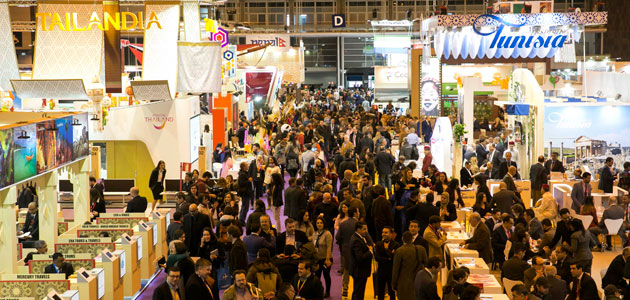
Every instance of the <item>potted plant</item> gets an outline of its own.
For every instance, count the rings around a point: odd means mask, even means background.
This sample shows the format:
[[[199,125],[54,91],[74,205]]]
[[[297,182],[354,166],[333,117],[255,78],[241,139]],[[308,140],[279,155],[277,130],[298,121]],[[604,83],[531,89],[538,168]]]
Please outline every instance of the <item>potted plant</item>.
[[[458,123],[456,123],[453,127],[453,137],[457,142],[461,142],[462,141],[462,137],[469,131],[465,130],[465,125]]]

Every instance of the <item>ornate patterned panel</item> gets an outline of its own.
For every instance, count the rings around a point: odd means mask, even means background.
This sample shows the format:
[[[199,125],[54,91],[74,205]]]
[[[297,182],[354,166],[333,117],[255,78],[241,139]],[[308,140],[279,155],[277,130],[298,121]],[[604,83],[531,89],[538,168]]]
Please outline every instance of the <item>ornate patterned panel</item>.
[[[44,98],[48,99],[52,98],[56,99],[73,100],[89,100],[82,80],[78,79],[63,79],[61,80],[11,80],[11,82],[13,89],[20,98],[30,98],[37,99]]]
[[[200,17],[200,10],[198,2],[191,2],[185,1],[183,3],[184,25],[184,29],[185,41],[193,42],[197,42],[201,40]]]
[[[93,77],[100,77],[103,54],[103,32],[97,28],[87,31],[62,31],[57,25],[49,31],[42,31],[42,24],[37,24],[36,39],[33,72],[33,79],[82,79],[86,82],[91,82]],[[63,20],[66,12],[71,13],[76,12],[78,26],[87,26],[91,15],[95,11],[102,19],[103,13],[102,4],[38,4],[38,13],[58,13]]]
[[[68,228],[68,222],[59,222],[58,225],[58,235],[60,235],[66,232],[67,232]]]
[[[137,225],[139,221],[143,221],[148,222],[148,218],[97,218],[97,224],[124,224],[128,225],[132,227]]]
[[[4,297],[32,297],[35,299],[44,299],[49,291],[53,289],[59,293],[63,293],[69,289],[70,284],[68,280],[43,280],[21,281],[4,281],[0,281],[0,294]]]
[[[530,14],[505,14],[497,15],[505,21],[514,24],[521,24],[530,26],[543,25],[597,25],[606,24],[608,19],[608,12],[584,12],[580,13],[552,13]],[[482,15],[474,14],[467,15],[441,15],[437,16],[438,20],[438,26],[443,27],[456,27],[473,26],[498,26],[499,24],[496,20],[489,17],[476,19]]]
[[[168,80],[171,97],[174,97],[176,89],[177,73],[177,64],[178,60],[177,53],[177,43],[179,32],[179,17],[180,10],[179,5],[157,5],[147,4],[145,7],[145,15],[150,16],[154,12],[159,20],[162,28],[161,29],[154,25],[150,28],[145,30],[144,41],[143,64],[142,80]]]
[[[109,234],[113,241],[115,241],[119,239],[123,233],[127,233],[129,236],[133,236],[134,233],[132,228],[129,229],[81,229],[77,230],[77,233],[78,237],[99,237],[100,232],[105,232]]]
[[[155,100],[172,100],[170,91],[168,81],[164,80],[143,80],[141,81],[131,81],[131,85],[133,90],[134,97],[139,100],[144,100],[148,101]]]
[[[95,261],[91,259],[66,259],[65,261],[71,264],[75,271],[81,268],[85,268],[87,270],[92,270],[95,266]],[[50,260],[33,260],[29,261],[30,270],[30,274],[43,274],[46,266],[52,264],[52,259]]]
[[[9,80],[14,79],[20,79],[16,54],[14,44],[14,39],[11,26],[11,20],[9,14],[8,2],[0,2],[0,69],[2,70],[0,73],[0,87],[5,90],[12,90],[11,85]]]
[[[55,252],[66,253],[70,254],[79,253],[88,253],[96,256],[101,253],[102,250],[106,248],[111,250],[116,248],[114,243],[61,243],[59,244],[55,244]]]

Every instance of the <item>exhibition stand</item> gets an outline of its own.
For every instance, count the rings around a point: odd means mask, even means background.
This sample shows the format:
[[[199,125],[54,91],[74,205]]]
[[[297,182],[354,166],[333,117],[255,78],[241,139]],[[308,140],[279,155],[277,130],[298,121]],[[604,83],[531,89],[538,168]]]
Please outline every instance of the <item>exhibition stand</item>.
[[[126,235],[122,235],[116,242],[116,251],[123,251],[126,255],[126,260],[124,265],[125,271],[124,269],[123,281],[124,291],[123,293],[125,297],[131,297],[141,288],[140,267],[138,251],[139,250],[138,241],[139,237]]]

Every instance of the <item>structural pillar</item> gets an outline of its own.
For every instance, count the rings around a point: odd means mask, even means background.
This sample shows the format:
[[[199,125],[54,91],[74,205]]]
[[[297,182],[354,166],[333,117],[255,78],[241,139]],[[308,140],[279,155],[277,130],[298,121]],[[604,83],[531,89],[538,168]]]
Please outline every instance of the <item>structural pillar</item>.
[[[39,233],[39,239],[46,241],[47,245],[51,246],[55,244],[57,240],[58,220],[57,204],[58,194],[57,190],[58,182],[58,171],[56,170],[43,175],[44,187],[42,191],[37,194],[40,195],[38,203]]]
[[[13,186],[11,187],[0,191],[0,252],[5,260],[5,263],[0,264],[0,273],[5,274],[13,274],[17,273],[17,243],[16,214],[17,187]]]
[[[89,206],[90,200],[89,189],[90,191],[89,183],[90,159],[85,159],[73,164],[71,172],[70,181],[73,185],[73,196],[74,218],[74,224],[82,224],[91,219]]]
[[[336,9],[337,7],[336,13],[339,14],[344,14],[346,11],[346,0],[336,0]],[[349,20],[349,16],[347,16],[346,19]]]
[[[245,22],[245,0],[239,0],[238,2],[239,10],[237,14],[238,14],[238,21],[242,23]]]

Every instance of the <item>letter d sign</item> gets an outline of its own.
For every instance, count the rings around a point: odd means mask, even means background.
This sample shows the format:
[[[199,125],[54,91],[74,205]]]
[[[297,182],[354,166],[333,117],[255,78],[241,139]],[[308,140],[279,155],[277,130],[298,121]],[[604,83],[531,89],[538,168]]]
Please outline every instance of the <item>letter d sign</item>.
[[[331,27],[336,28],[345,27],[345,14],[334,14],[336,15],[332,15],[332,22],[333,26]]]

